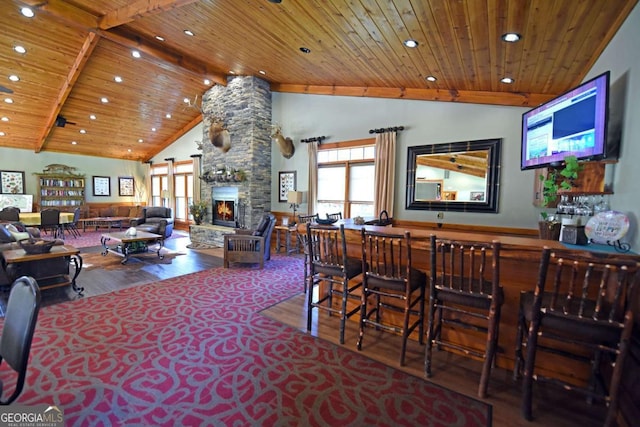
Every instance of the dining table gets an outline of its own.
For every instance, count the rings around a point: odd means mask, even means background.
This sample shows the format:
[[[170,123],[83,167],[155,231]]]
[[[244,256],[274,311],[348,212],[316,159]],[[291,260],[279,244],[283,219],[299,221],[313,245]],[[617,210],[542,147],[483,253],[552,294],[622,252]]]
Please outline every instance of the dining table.
[[[40,212],[20,212],[19,217],[20,221],[25,225],[30,226],[39,226],[41,222]],[[72,223],[74,219],[74,212],[60,212],[60,224]]]

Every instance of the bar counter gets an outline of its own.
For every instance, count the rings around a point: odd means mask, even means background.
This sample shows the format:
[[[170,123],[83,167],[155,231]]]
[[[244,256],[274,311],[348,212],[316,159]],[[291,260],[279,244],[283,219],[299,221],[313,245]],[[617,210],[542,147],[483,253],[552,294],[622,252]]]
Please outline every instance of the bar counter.
[[[449,231],[436,229],[415,228],[391,225],[386,227],[354,224],[351,218],[337,222],[333,225],[344,224],[348,255],[355,258],[361,258],[361,237],[360,230],[364,227],[368,230],[401,234],[407,229],[411,234],[412,266],[428,273],[430,256],[429,241],[432,234],[440,238],[485,242],[495,240],[501,241],[500,272],[500,282],[504,289],[505,300],[502,309],[499,330],[499,340],[496,364],[504,369],[514,369],[514,353],[520,293],[522,291],[532,291],[536,283],[542,247],[575,250],[558,241],[544,240],[535,238],[475,232]],[[568,366],[565,359],[542,353],[536,360],[536,364],[545,374],[582,383],[588,374],[588,367],[574,364]],[[486,335],[475,336],[467,330],[463,330],[452,338],[464,344],[484,348]],[[597,258],[616,258],[629,257],[636,261],[640,261],[640,256],[632,254],[623,254],[610,251],[602,252],[587,250]],[[306,233],[306,224],[299,224],[298,232]],[[357,321],[357,315],[350,320]],[[429,291],[427,284],[427,300]]]

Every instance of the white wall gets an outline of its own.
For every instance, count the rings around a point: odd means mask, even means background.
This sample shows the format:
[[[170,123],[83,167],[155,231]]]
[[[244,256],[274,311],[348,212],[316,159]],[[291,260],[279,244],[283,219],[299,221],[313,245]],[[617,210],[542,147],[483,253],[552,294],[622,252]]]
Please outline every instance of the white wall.
[[[165,163],[164,158],[174,158],[175,162],[191,159],[190,155],[198,154],[202,154],[202,151],[197,150],[197,141],[199,142],[203,141],[203,125],[202,122],[181,137],[174,143],[163,150],[150,160],[154,163]]]
[[[35,153],[30,150],[25,150],[5,148],[0,148],[0,170],[25,171],[25,194],[34,194],[34,203],[37,199],[36,194],[38,190],[36,173],[42,172],[47,165],[54,164],[60,164],[77,168],[76,173],[85,175],[85,185],[86,201],[100,203],[146,201],[145,174],[143,165],[139,162],[128,160],[103,158],[48,152]],[[134,181],[139,192],[137,197],[118,197],[118,180],[119,176],[134,177]],[[110,176],[110,188],[111,196],[93,196],[92,176]]]

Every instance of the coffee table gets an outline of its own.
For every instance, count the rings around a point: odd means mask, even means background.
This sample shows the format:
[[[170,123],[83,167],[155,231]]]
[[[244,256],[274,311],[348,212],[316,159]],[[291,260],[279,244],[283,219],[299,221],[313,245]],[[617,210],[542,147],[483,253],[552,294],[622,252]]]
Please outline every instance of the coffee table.
[[[87,218],[79,219],[79,222],[82,222],[83,226],[83,231],[86,231],[86,226],[94,226],[96,230],[100,227],[107,227],[110,232],[112,227],[117,227],[122,231],[122,223],[131,219],[128,217],[94,217],[92,218]]]
[[[32,276],[37,282],[40,289],[45,289],[64,286],[71,284],[74,291],[81,295],[85,288],[76,286],[76,280],[82,268],[83,262],[82,258],[79,254],[81,250],[69,245],[58,245],[52,247],[49,253],[35,254],[28,254],[22,249],[6,250],[2,254],[7,264],[6,271],[9,278],[12,281],[24,275]],[[70,277],[70,263],[73,262],[75,269],[73,276]]]
[[[159,258],[163,259],[161,252],[164,242],[164,237],[157,234],[141,231],[137,231],[137,235],[127,235],[126,232],[114,232],[101,234],[101,243],[103,247],[102,255],[105,256],[110,253],[123,257],[121,264],[126,264],[130,256],[137,254],[149,252],[149,244],[157,243],[157,247],[156,251]],[[108,243],[113,240],[118,245],[109,247]]]

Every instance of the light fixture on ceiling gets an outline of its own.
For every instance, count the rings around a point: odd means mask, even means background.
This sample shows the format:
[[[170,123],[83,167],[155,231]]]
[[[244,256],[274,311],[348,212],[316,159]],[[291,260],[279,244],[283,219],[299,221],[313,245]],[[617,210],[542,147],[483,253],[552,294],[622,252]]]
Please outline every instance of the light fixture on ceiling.
[[[8,122],[9,120],[9,118],[5,116],[4,115],[1,119],[0,117],[0,120],[4,122]]]
[[[20,45],[15,45],[13,49],[18,53],[23,54],[27,53],[26,52],[26,48]]]
[[[266,75],[266,71],[262,70],[259,70],[259,73],[262,75]]]
[[[101,103],[109,103],[109,101],[107,97],[102,97],[100,100]]]
[[[12,98],[5,98],[4,101],[5,103],[12,104],[14,102]]]
[[[122,77],[119,76],[115,76],[114,79],[114,81],[118,83],[122,83],[123,81]]]
[[[168,113],[164,116],[168,119],[171,119],[172,115],[169,113]]]
[[[190,30],[186,29],[182,31],[188,36],[192,36],[196,35]]]
[[[152,132],[156,132],[157,129],[154,127],[152,127],[151,130]]]
[[[309,48],[305,47],[299,47],[300,51],[306,54],[308,54],[312,51]]]
[[[8,79],[13,82],[17,82],[21,80],[20,79],[19,76],[15,75],[10,75],[9,74]]]
[[[92,120],[96,120],[97,117],[93,114],[92,114],[88,117]]]
[[[165,41],[165,38],[161,36],[157,35],[156,34],[155,39],[159,40],[157,41],[163,41],[161,42]]]
[[[22,15],[28,18],[31,18],[35,16],[35,14],[32,9],[31,9],[28,7],[22,7],[20,11]]]
[[[82,134],[86,134],[86,130],[84,129],[80,129],[79,133],[80,132]]]
[[[209,85],[211,85],[211,80],[207,79],[204,79],[204,84],[208,86]]]
[[[76,141],[72,141],[71,144],[73,145],[77,145],[77,142]]]
[[[143,141],[142,137],[141,139],[140,137],[138,140],[138,143],[142,143]]]
[[[416,48],[419,44],[416,40],[412,39],[408,39],[403,42],[403,43],[406,47],[411,48]]]
[[[429,75],[425,77],[426,80],[430,82],[434,82],[438,80],[437,79],[435,76]]]
[[[5,133],[5,132],[0,131],[0,137],[7,135]]]
[[[501,36],[501,37],[503,41],[507,42],[514,43],[520,40],[521,39],[521,35],[517,33],[506,33]]]
[[[136,50],[132,50],[132,52],[131,53],[134,58],[139,58],[141,57],[141,53],[140,52]]]
[[[501,82],[506,84],[510,84],[514,83],[514,79],[513,79],[509,77],[505,77],[501,79]]]
[[[183,97],[183,101],[185,104],[189,104],[190,103],[190,99],[185,97],[184,99]]]
[[[130,149],[126,150],[130,153],[133,151]]]

